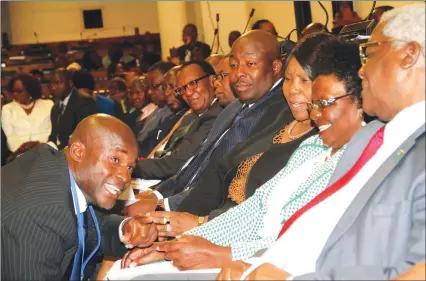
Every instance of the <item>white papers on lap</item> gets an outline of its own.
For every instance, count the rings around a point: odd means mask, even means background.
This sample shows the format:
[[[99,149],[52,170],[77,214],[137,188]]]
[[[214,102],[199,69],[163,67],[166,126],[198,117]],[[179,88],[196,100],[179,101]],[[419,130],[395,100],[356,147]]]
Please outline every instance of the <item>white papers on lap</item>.
[[[214,269],[207,269],[195,270],[181,271],[177,268],[167,261],[162,261],[140,266],[132,268],[121,269],[121,260],[116,261],[107,274],[104,280],[130,280],[142,275],[146,274],[153,275],[151,274],[170,273],[177,274],[200,273],[214,273],[218,274],[222,270],[218,268]]]
[[[133,179],[130,186],[134,189],[143,190],[152,190],[149,188],[161,182],[161,180],[147,180],[136,178],[138,179]]]

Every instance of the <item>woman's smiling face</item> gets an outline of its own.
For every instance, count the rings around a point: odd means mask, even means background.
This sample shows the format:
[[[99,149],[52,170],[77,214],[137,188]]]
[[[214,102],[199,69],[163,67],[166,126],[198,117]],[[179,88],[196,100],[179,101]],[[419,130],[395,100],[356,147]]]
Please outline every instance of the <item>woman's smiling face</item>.
[[[351,95],[338,99],[333,103],[323,108],[315,108],[309,113],[312,120],[319,129],[319,133],[324,144],[337,150],[347,143],[358,130],[361,126],[362,120],[362,110],[357,102]],[[339,81],[335,75],[320,75],[314,80],[312,88],[312,101],[327,100],[340,97],[348,94],[346,91],[344,81]]]

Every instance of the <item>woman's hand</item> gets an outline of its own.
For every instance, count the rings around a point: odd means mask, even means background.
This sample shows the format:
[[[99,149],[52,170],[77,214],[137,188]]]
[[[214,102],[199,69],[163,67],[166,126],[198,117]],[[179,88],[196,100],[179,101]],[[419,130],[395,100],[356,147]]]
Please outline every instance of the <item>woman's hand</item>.
[[[157,227],[158,232],[158,236],[163,238],[168,237],[174,237],[179,235],[186,231],[198,226],[198,216],[193,215],[185,212],[175,212],[159,211],[151,213],[153,220]]]
[[[157,247],[156,250],[165,253],[165,259],[170,260],[175,266],[181,270],[203,269],[212,268],[220,268],[232,260],[231,248],[219,246],[199,236],[186,236],[178,237],[174,240],[165,242],[160,242],[156,243]]]
[[[240,279],[243,274],[250,266],[251,265],[242,261],[233,261],[233,262],[226,264],[218,275],[216,280],[240,280]]]

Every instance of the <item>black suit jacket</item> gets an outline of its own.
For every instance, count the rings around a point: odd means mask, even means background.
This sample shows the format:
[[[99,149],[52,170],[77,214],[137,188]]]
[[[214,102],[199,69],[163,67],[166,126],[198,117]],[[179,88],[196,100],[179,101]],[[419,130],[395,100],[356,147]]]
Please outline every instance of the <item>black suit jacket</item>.
[[[228,120],[221,133],[217,134],[214,141],[210,140],[211,145],[201,153],[198,154],[187,168],[182,172],[164,182],[156,188],[160,192],[168,198],[168,202],[171,210],[176,210],[182,202],[195,187],[199,187],[198,184],[208,171],[214,168],[215,163],[219,161],[239,143],[249,137],[260,120],[266,113],[277,116],[280,110],[288,107],[281,90],[282,82],[279,83],[251,107],[243,110],[239,116],[240,118],[234,122],[235,113],[232,119]],[[216,149],[213,146],[217,139],[219,144]],[[208,165],[201,166],[201,171],[199,162],[203,162]],[[222,137],[221,136],[229,127],[229,131]],[[227,146],[227,151],[222,150],[224,145]],[[208,158],[208,154],[211,149],[214,150]],[[189,186],[188,182],[193,178],[192,182]],[[276,106],[277,103],[282,106]]]
[[[64,153],[56,150],[45,144],[42,144],[25,153],[9,164],[2,167],[1,174],[2,193],[1,202],[2,219],[1,224],[2,243],[1,260],[2,264],[1,271],[2,280],[61,280],[68,279],[73,260],[78,244],[77,226],[70,187],[70,183],[68,167]],[[101,253],[113,256],[122,256],[126,250],[119,240],[118,233],[118,227],[124,217],[114,215],[106,216],[98,212],[97,215],[102,234]],[[93,250],[96,243],[96,236],[93,224],[89,218],[86,245],[87,252]]]
[[[134,174],[134,176],[146,179],[166,179],[176,173],[184,164],[201,146],[211,129],[217,117],[222,110],[222,107],[216,102],[205,112],[199,117],[197,117],[177,148],[170,154],[158,159],[150,159],[138,161]]]
[[[187,45],[183,45],[181,46],[177,49],[179,56],[180,60],[182,61],[184,60],[186,55],[186,51],[189,50],[192,52],[195,47],[201,48],[209,51],[207,55],[209,56],[211,52],[211,49],[209,45],[203,42],[197,41],[196,41]]]
[[[238,144],[222,159],[218,161],[209,169],[204,173],[203,178],[182,202],[176,210],[204,216],[207,215],[212,211],[220,207],[228,200],[232,203],[234,202],[227,198],[229,185],[236,174],[239,164],[246,159],[266,150],[272,145],[272,139],[278,131],[288,124],[294,119],[291,112],[288,107],[287,102],[271,104],[270,106],[251,133],[244,141]],[[230,205],[235,207],[235,204]]]
[[[51,112],[52,131],[49,137],[49,141],[55,143],[60,150],[68,145],[69,138],[80,121],[86,117],[90,115],[94,114],[98,112],[96,104],[91,98],[80,93],[77,89],[73,88],[71,94],[64,112],[62,116],[58,119],[60,112],[59,104],[60,103],[56,102]],[[59,145],[57,142],[57,137],[59,140]]]

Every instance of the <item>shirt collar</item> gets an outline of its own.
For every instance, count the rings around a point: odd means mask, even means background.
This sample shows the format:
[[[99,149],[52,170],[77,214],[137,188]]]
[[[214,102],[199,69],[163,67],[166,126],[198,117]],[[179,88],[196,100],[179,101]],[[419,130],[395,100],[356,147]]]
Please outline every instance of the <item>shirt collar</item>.
[[[390,121],[386,124],[385,135],[385,141],[390,140],[393,142],[397,142],[402,141],[409,137],[418,128],[425,123],[425,102],[424,100],[406,108],[401,111]]]
[[[75,181],[75,179],[71,179],[74,181],[76,189],[77,197],[79,208],[79,213],[82,213],[86,211],[88,206],[86,199],[83,193]],[[77,215],[77,210],[75,210],[75,211]],[[72,176],[72,173],[71,174]]]
[[[217,101],[217,98],[214,98],[209,107],[204,111],[200,114],[198,114],[199,117],[203,115],[210,107],[211,106]]]
[[[268,92],[268,93],[274,89],[283,79],[284,78],[279,78],[281,79],[277,80]],[[247,104],[248,108],[250,108],[256,103],[250,103],[252,104]],[[245,107],[245,105],[244,103],[242,107]]]
[[[62,105],[65,107],[66,107],[68,102],[69,102],[70,97],[73,91],[73,89],[72,89],[65,99],[62,101]]]

